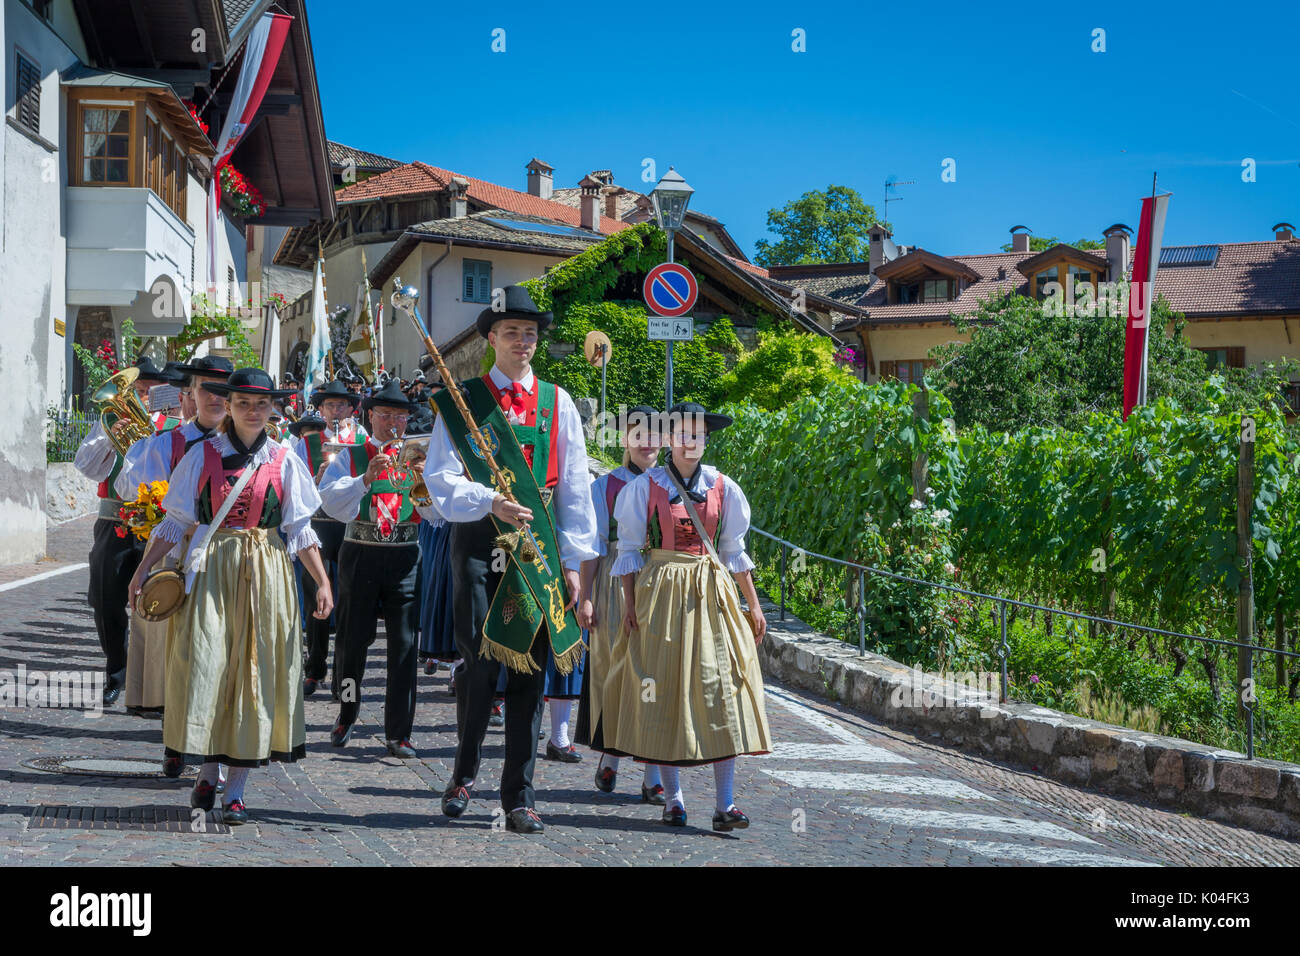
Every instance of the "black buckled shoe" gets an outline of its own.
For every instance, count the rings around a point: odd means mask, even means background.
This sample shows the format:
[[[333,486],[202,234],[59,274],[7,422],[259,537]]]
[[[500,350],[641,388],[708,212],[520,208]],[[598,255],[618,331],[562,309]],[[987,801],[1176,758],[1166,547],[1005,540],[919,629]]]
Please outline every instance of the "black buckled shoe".
[[[676,827],[685,827],[687,822],[687,814],[685,808],[677,805],[666,806],[661,819],[665,825]]]
[[[657,784],[652,787],[648,787],[643,783],[641,786],[641,802],[649,804],[664,806],[666,802],[665,790],[661,784]]]
[[[712,830],[722,832],[729,832],[735,829],[746,829],[749,825],[749,818],[734,805],[724,813],[717,811],[713,814],[712,823]]]
[[[416,752],[409,739],[405,739],[399,740],[386,740],[386,746],[390,755],[394,756],[401,759],[410,759],[416,757]]]
[[[207,812],[212,810],[215,802],[216,789],[212,783],[200,779],[196,784],[191,793],[190,801],[192,809],[199,809]]]
[[[581,762],[583,758],[573,745],[571,744],[564,748],[557,747],[552,741],[548,740],[546,745],[545,758],[549,760],[571,763]]]
[[[442,813],[446,816],[453,818],[461,816],[469,804],[470,794],[468,788],[461,786],[450,787],[444,792],[441,803]]]
[[[332,745],[336,747],[342,747],[346,745],[352,734],[355,724],[351,723],[345,724],[341,719],[335,726],[331,732],[330,739]]]
[[[226,824],[237,825],[248,822],[249,816],[245,806],[242,801],[236,800],[222,807],[222,819]]]
[[[617,775],[616,771],[612,768],[608,767],[598,767],[595,774],[595,785],[598,790],[606,793],[610,793],[614,791]]]
[[[424,672],[426,676],[432,676],[437,672],[438,666],[438,662],[432,658],[424,662]]]
[[[102,702],[104,706],[111,706],[117,702],[121,694],[122,688],[122,684],[117,680],[110,677],[107,681],[104,688],[102,696]]]
[[[168,756],[162,761],[161,770],[166,777],[174,779],[180,777],[184,770],[185,765],[184,760],[180,757],[174,757]]]
[[[544,825],[535,810],[531,808],[519,808],[507,814],[506,829],[513,832],[528,834],[540,833],[544,831]]]

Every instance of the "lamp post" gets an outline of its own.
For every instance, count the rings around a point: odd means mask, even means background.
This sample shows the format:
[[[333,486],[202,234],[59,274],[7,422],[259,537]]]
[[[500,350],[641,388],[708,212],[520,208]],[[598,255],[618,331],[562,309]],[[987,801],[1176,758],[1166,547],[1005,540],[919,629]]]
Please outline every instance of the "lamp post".
[[[674,233],[681,228],[690,198],[694,191],[671,165],[669,170],[660,180],[651,194],[657,225],[665,232],[667,243],[667,262],[674,263]],[[670,339],[666,344],[666,374],[665,378],[666,408],[671,408],[673,403],[673,370],[672,363],[674,342]]]

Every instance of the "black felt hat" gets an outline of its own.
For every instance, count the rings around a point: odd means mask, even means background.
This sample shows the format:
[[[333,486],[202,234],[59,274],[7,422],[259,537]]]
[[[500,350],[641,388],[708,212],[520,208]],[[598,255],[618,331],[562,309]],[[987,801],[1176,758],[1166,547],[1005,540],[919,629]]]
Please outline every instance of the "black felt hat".
[[[233,361],[223,356],[207,355],[194,359],[186,364],[179,364],[175,367],[188,375],[221,376],[230,376],[234,371]]]
[[[529,320],[537,323],[537,331],[540,336],[553,320],[552,312],[539,310],[525,287],[518,285],[504,287],[504,310],[497,311],[490,307],[482,311],[477,318],[477,328],[482,338],[487,338],[489,332],[497,321],[508,319]]]
[[[166,384],[171,384],[171,379],[165,371],[159,369],[148,356],[141,356],[134,366],[138,372],[138,381],[149,381]]]
[[[321,430],[325,430],[327,426],[326,422],[316,411],[312,410],[307,412],[295,421],[289,423],[288,428],[292,435],[296,436],[300,436],[304,428],[317,428]]]
[[[717,431],[732,424],[733,420],[730,416],[717,413],[709,413],[701,404],[690,402],[676,404],[669,409],[665,417],[667,428],[671,433],[674,425],[680,426],[686,422],[694,420],[698,416],[702,417],[707,432]]]
[[[179,386],[183,386],[188,378],[188,373],[184,372],[184,367],[181,362],[169,361],[165,365],[162,371],[169,384]]]
[[[360,396],[350,391],[342,381],[335,379],[322,388],[319,388],[312,392],[309,398],[309,403],[318,407],[327,399],[336,398],[344,399],[352,403],[354,408],[360,403]]]
[[[413,412],[419,407],[419,403],[411,402],[401,390],[396,381],[391,381],[381,389],[375,391],[361,401],[361,406],[365,411],[377,406],[398,408]]]
[[[203,387],[207,390],[219,394],[228,396],[235,393],[267,396],[273,399],[285,397],[295,394],[294,389],[276,389],[270,375],[260,368],[248,367],[234,371],[224,383],[205,383]]]

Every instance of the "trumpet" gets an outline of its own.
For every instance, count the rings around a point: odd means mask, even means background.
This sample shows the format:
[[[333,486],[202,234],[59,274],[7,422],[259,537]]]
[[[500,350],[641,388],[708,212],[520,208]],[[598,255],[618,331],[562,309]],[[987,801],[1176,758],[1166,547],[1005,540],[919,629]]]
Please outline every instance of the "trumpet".
[[[146,411],[133,387],[140,372],[136,367],[121,370],[113,375],[92,394],[91,401],[101,407],[100,423],[117,452],[124,456],[135,442],[154,434],[154,429]]]
[[[392,470],[404,472],[408,476],[393,483],[406,491],[414,504],[420,507],[428,507],[432,505],[432,498],[423,477],[422,471],[414,467],[414,461],[427,456],[429,438],[425,436],[397,439],[395,429],[390,429],[392,437],[382,448],[382,452],[396,460]]]

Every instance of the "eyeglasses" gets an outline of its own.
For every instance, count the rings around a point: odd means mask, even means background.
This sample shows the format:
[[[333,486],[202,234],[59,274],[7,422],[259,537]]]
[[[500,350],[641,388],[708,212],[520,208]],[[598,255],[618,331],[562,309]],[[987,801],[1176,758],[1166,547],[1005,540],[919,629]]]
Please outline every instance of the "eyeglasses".
[[[411,415],[406,413],[391,413],[372,410],[370,414],[372,418],[378,418],[386,420],[405,422],[411,418]]]

